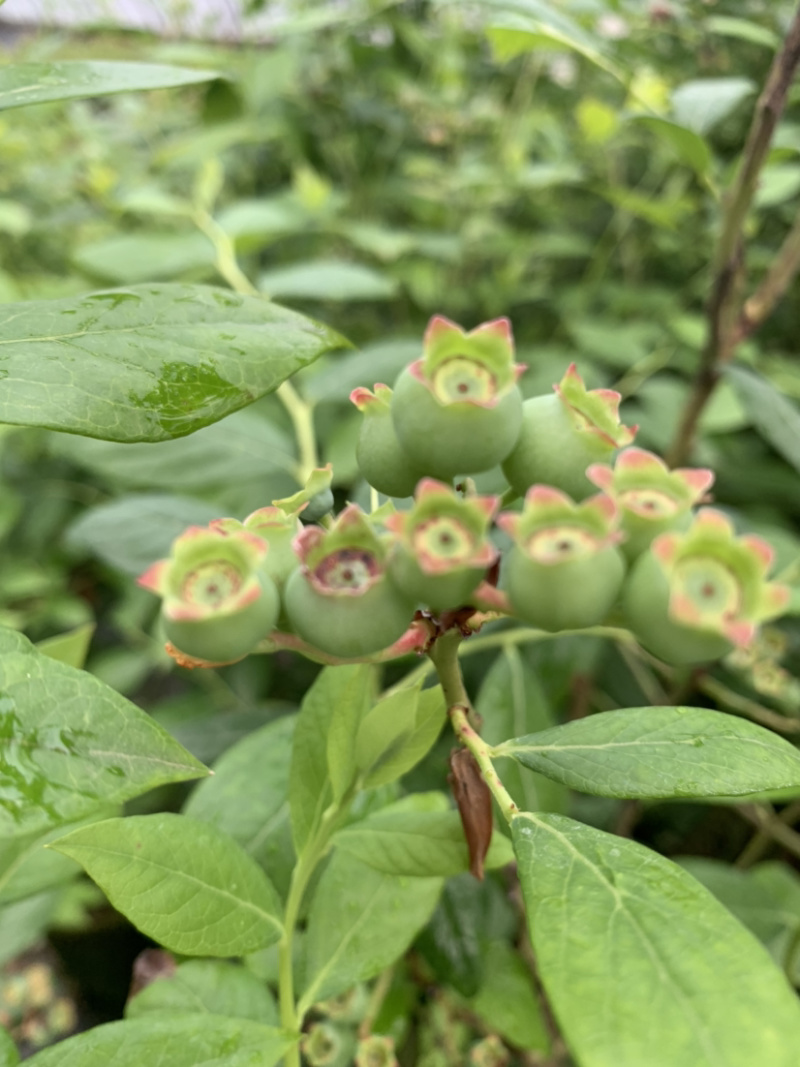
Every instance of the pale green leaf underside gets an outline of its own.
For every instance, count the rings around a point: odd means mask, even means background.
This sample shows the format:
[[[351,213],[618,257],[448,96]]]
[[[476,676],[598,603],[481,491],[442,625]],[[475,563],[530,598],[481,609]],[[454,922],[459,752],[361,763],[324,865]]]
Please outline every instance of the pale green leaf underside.
[[[178,1014],[167,1017],[155,1014],[138,1019],[111,1023],[94,1028],[38,1053],[26,1062],[33,1067],[165,1067],[274,1067],[295,1039],[276,1029],[246,1020],[199,1014]]]
[[[510,756],[524,765],[580,791],[603,796],[634,798],[743,796],[770,790],[800,788],[800,752],[779,736],[751,722],[710,709],[682,707],[643,707],[601,713],[504,743],[495,749],[497,755]]]
[[[211,81],[222,76],[218,72],[187,69],[161,64],[103,61],[62,61],[51,63],[15,63],[0,69],[0,111],[32,104],[77,98],[92,97],[123,92],[169,88]]]
[[[170,950],[187,955],[230,957],[253,952],[277,940],[281,933],[281,904],[273,887],[257,863],[229,837],[212,826],[181,815],[163,814],[106,820],[71,833],[50,846],[78,861],[107,895],[111,903],[141,931]]]
[[[178,744],[154,720],[96,678],[42,654],[19,633],[0,628],[0,837],[25,835],[85,817],[102,805],[117,803],[141,794],[155,786],[204,776],[208,770]]]
[[[5,304],[0,315],[0,422],[39,426],[116,441],[161,441],[191,433],[275,390],[283,381],[327,351],[347,344],[335,331],[257,296],[244,296],[216,287],[173,283],[134,286],[55,300]]]
[[[640,845],[556,815],[524,813],[513,819],[512,832],[537,966],[562,1031],[579,1067],[752,1067],[753,1063],[773,1067],[796,1067],[800,1036],[800,1007],[792,990],[765,950],[701,885],[675,864]]]

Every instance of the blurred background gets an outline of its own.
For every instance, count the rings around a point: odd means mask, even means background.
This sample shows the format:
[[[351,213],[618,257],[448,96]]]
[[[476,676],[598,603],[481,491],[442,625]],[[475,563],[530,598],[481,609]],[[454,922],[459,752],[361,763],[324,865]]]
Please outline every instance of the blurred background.
[[[242,269],[265,295],[331,324],[357,347],[325,358],[298,376],[297,387],[313,404],[323,460],[333,462],[338,502],[368,499],[353,458],[360,417],[347,399],[353,387],[388,381],[416,354],[429,315],[440,312],[469,328],[501,314],[512,318],[527,396],[549,391],[573,359],[590,387],[611,386],[623,393],[623,420],[641,424],[637,444],[664,453],[675,434],[705,334],[703,311],[721,197],[745,138],[755,99],[795,5],[783,0],[489,0],[295,0],[245,4],[230,0],[8,0],[0,9],[0,63],[120,58],[212,68],[221,78],[205,86],[27,107],[0,117],[0,303],[50,298],[146,281],[187,280],[221,285],[204,211],[233,243]],[[39,641],[67,634],[65,656],[88,646],[87,668],[148,711],[207,763],[256,727],[295,705],[318,668],[286,654],[248,660],[220,671],[181,672],[166,658],[155,625],[157,603],[133,581],[186,525],[249,512],[294,491],[295,447],[284,410],[271,396],[213,426],[167,444],[121,445],[28,428],[0,426],[0,621]],[[800,441],[765,403],[724,381],[705,412],[693,462],[715,468],[717,501],[746,529],[768,535],[800,611]],[[141,941],[86,883],[68,879],[23,902],[0,901],[0,955],[7,987],[40,952],[48,929],[83,1022],[118,1017]],[[523,653],[556,717],[652,702],[647,680],[617,652],[593,639],[567,638]],[[736,861],[753,833],[748,823],[723,805],[655,804],[633,811],[615,800],[558,800],[594,825],[621,828],[662,852]],[[787,736],[800,728],[799,629],[791,616],[769,630],[753,655],[720,667],[714,678],[718,705],[780,723]],[[800,89],[794,86],[765,170],[747,232],[751,285],[762,276],[797,212],[800,195]],[[795,285],[765,328],[739,351],[797,419],[799,294]],[[33,1045],[76,1023],[16,1008]],[[411,788],[443,787],[447,737],[408,783]],[[432,984],[459,986],[444,953],[430,948],[417,949]],[[800,930],[799,881],[775,933],[776,953]],[[179,807],[184,793],[174,789],[129,806],[139,812]],[[470,658],[467,680],[477,692],[491,660]],[[492,472],[479,482],[488,491],[501,483]],[[760,854],[783,855],[767,841]]]

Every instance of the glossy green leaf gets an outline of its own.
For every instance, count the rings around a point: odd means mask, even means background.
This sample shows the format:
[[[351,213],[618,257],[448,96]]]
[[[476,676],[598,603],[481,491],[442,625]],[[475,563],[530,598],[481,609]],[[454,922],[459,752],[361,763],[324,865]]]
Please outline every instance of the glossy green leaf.
[[[169,88],[206,82],[222,77],[218,72],[188,69],[165,65],[128,62],[98,61],[62,61],[42,63],[13,63],[0,69],[0,110],[45,102],[126,92]]]
[[[10,1036],[4,1029],[0,1028],[0,1067],[15,1067],[19,1062],[19,1055],[16,1046]]]
[[[65,537],[66,546],[77,552],[94,555],[114,568],[132,576],[139,576],[154,562],[169,555],[171,544],[189,525],[203,526],[219,516],[219,509],[208,503],[194,498],[162,494],[132,493],[85,511],[68,527]]]
[[[281,933],[281,904],[271,883],[256,862],[224,833],[209,825],[181,815],[165,813],[109,820],[75,831],[50,846],[78,861],[109,898],[110,902],[146,935],[173,951],[186,955],[231,956],[252,952],[277,940]]]
[[[730,365],[726,372],[757,430],[766,441],[773,446],[796,471],[800,471],[800,411],[794,403],[782,394],[766,379],[739,365]]]
[[[296,849],[299,855],[317,825],[323,813],[333,800],[333,790],[328,761],[336,758],[340,750],[338,737],[329,742],[328,734],[338,708],[342,705],[341,721],[346,721],[352,710],[357,692],[366,679],[364,665],[326,667],[318,676],[303,700],[295,732],[290,771],[289,792],[292,831]],[[352,757],[343,751],[342,756],[345,766]]]
[[[318,1001],[342,992],[356,983],[373,977],[402,955],[416,935],[429,919],[436,905],[442,886],[441,878],[407,878],[383,874],[344,853],[336,852],[317,885],[311,904],[305,941],[305,982],[300,1004],[300,1015]]]
[[[483,721],[482,736],[489,745],[501,744],[510,738],[553,727],[555,719],[542,687],[533,671],[525,664],[517,648],[509,646],[497,657],[486,675],[476,698],[475,707]],[[544,810],[565,812],[568,804],[567,788],[543,774],[529,773],[512,763],[503,768],[503,783],[521,810]]]
[[[365,777],[364,784],[366,788],[372,788],[396,781],[419,763],[431,749],[439,736],[446,718],[446,707],[441,686],[421,690],[413,706],[405,700],[401,701],[400,711],[407,712],[415,705],[413,728],[403,717],[402,730],[394,732],[391,726],[385,724],[386,713],[400,710],[390,697],[380,702],[365,716],[356,742],[360,760],[368,759],[370,753],[381,752],[380,757]],[[385,741],[388,734],[392,742],[388,749],[380,747],[381,737]]]
[[[413,810],[402,800],[339,832],[334,839],[339,848],[375,869],[390,874],[423,877],[448,877],[469,870],[469,856],[459,815],[455,810]],[[495,832],[485,863],[487,869],[503,866],[513,859],[513,851],[507,838]],[[445,809],[449,805],[443,794],[432,794],[441,797]],[[427,794],[411,794],[413,798]]]
[[[700,135],[705,134],[725,118],[744,100],[756,91],[756,86],[750,79],[742,77],[723,77],[721,78],[705,78],[688,81],[677,87],[672,94],[673,115],[676,122]]]
[[[518,762],[582,792],[613,797],[734,797],[774,790],[800,789],[800,752],[785,739],[749,721],[706,708],[660,706],[626,709],[589,716],[542,732],[505,742],[494,750],[498,756],[511,756]]]
[[[142,794],[155,786],[204,776],[208,771],[147,715],[93,676],[46,657],[17,632],[0,630],[0,837],[28,834],[82,818],[104,804],[116,803]]]
[[[289,772],[296,716],[284,716],[250,734],[227,750],[213,766],[214,775],[201,783],[192,793],[184,809],[190,817],[213,824],[240,844],[264,869],[280,890],[287,886],[294,855],[290,834],[288,792]]]
[[[283,381],[328,350],[347,344],[331,329],[256,296],[244,296],[219,288],[165,282],[48,301],[5,304],[0,322],[0,420],[11,424],[34,425],[116,441],[161,441],[191,433],[275,390]]]
[[[389,299],[397,294],[397,282],[385,273],[363,265],[344,260],[328,259],[297,263],[262,273],[259,278],[259,289],[272,298],[281,299],[324,300],[343,302],[350,301],[368,301]]]
[[[704,175],[710,170],[712,163],[711,151],[706,141],[696,132],[688,127],[657,116],[635,115],[629,120],[652,131],[657,138],[668,145],[681,160],[687,164],[700,175]]]
[[[77,1035],[40,1052],[27,1061],[33,1067],[142,1067],[146,1065],[169,1067],[274,1067],[296,1039],[275,1028],[247,1020],[195,1013],[172,1014],[168,1017],[153,1013],[140,1018],[106,1024]]]
[[[679,1064],[715,1067],[751,1067],[755,1062],[777,1067],[794,1067],[800,1045],[800,1006],[788,984],[763,947],[697,882],[675,864],[635,842],[603,832],[558,815],[522,813],[513,820],[512,829],[518,868],[538,970],[565,1040],[580,1067],[675,1067]]]
[[[274,998],[264,983],[246,968],[226,961],[201,959],[187,961],[179,965],[173,975],[155,980],[134,996],[126,1005],[126,1017],[131,1019],[155,1012],[166,1012],[177,1014],[188,1012],[253,1020],[268,1025],[279,1025],[278,1011]]]
[[[469,1009],[481,1018],[490,1031],[498,1034],[516,1047],[547,1054],[551,1046],[537,991],[530,971],[518,953],[506,941],[496,941],[488,944],[483,965],[483,978],[479,991],[468,1003]]]

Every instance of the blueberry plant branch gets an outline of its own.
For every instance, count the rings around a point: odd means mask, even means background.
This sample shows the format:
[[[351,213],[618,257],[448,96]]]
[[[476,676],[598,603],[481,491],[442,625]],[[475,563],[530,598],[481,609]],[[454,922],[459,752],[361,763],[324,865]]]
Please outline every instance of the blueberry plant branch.
[[[287,379],[278,387],[276,394],[290,417],[294,430],[300,457],[295,473],[298,484],[303,485],[311,472],[319,466],[319,462],[313,420],[313,405],[306,401]],[[192,219],[197,227],[211,242],[214,248],[218,272],[233,290],[243,295],[261,295],[239,266],[234,244],[229,235],[205,207],[196,205],[192,212]]]
[[[766,318],[800,266],[800,236],[795,225],[762,285],[741,311],[739,306],[744,254],[742,231],[772,139],[776,125],[785,107],[790,86],[800,62],[800,12],[797,8],[782,47],[775,57],[757,105],[734,182],[725,199],[721,228],[713,265],[714,273],[707,310],[708,324],[707,337],[689,399],[667,458],[670,465],[679,465],[690,455],[700,418],[718,383],[724,366],[733,356],[736,346]]]
[[[508,822],[518,813],[518,809],[496,772],[492,762],[490,746],[486,744],[470,724],[469,715],[471,707],[462,676],[458,653],[463,636],[458,628],[453,628],[436,638],[428,653],[437,673],[448,709],[448,714],[455,733],[464,746],[471,752],[485,782],[495,799],[501,811]]]

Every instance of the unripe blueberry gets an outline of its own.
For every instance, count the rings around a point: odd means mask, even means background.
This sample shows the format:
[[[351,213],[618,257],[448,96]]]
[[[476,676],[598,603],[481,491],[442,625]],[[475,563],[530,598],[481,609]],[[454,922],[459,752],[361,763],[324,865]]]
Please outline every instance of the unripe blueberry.
[[[273,505],[278,507],[288,515],[301,517],[304,522],[312,523],[317,521],[332,510],[334,503],[331,487],[333,478],[332,464],[328,463],[325,467],[312,469],[303,488],[291,496],[273,501]]]
[[[244,658],[275,628],[280,606],[278,591],[272,579],[260,569],[269,548],[264,540],[248,531],[191,527],[173,543],[171,557],[153,565],[139,580],[139,584],[163,596],[162,617],[166,636],[178,651],[191,658],[213,664],[232,662]]]
[[[653,453],[637,448],[627,448],[619,454],[613,467],[600,464],[591,465],[586,472],[590,481],[613,499],[617,505],[620,516],[620,527],[625,536],[620,548],[631,562],[648,548],[656,536],[670,530],[685,530],[690,524],[692,507],[703,500],[714,481],[714,473],[706,469],[677,469],[670,472],[665,463]]]
[[[442,316],[434,316],[427,327],[423,345],[423,357],[406,368],[397,379],[391,403],[391,413],[399,444],[413,466],[425,474],[448,481],[458,474],[473,474],[491,469],[508,455],[516,441],[522,417],[522,397],[515,383],[523,367],[514,363],[513,340],[509,320],[499,319],[482,325],[468,333]]]
[[[618,413],[620,394],[608,389],[588,391],[572,363],[560,383],[554,387],[554,394],[530,398],[524,402],[522,424],[516,445],[503,464],[503,471],[513,489],[522,495],[534,484],[543,483],[560,489],[577,500],[584,499],[594,488],[585,474],[589,464],[610,459],[613,451],[631,443],[637,428],[621,426]]]
[[[732,525],[724,514],[707,507],[701,510],[685,534],[667,533],[660,535],[634,565],[623,591],[623,608],[628,625],[642,645],[659,659],[676,666],[700,663],[720,658],[735,648],[750,645],[760,622],[779,615],[788,604],[789,592],[786,587],[764,580],[773,560],[773,550],[764,540],[753,536],[735,537]]]
[[[514,546],[503,560],[501,583],[507,592],[515,615],[532,626],[551,631],[585,628],[601,623],[617,598],[625,572],[624,561],[615,544],[617,539],[615,506],[609,498],[600,494],[581,504],[576,504],[560,490],[538,485],[529,489],[522,514],[503,513],[497,523],[514,539]]]
[[[388,570],[391,580],[404,595],[439,612],[464,606],[498,555],[487,536],[498,503],[495,497],[459,497],[452,488],[432,479],[425,479],[418,485],[414,506],[409,510],[393,514],[384,522],[396,538],[389,553]]]
[[[400,445],[391,415],[392,390],[384,384],[376,383],[374,393],[365,388],[356,388],[349,398],[364,415],[356,448],[356,456],[359,468],[367,482],[380,492],[392,497],[407,497],[413,494],[415,488],[422,475],[414,467],[411,461]]]
[[[226,518],[213,521],[209,526],[227,531],[238,530],[246,530],[258,536],[268,544],[269,549],[261,564],[261,570],[271,578],[280,590],[289,576],[298,563],[291,543],[302,528],[296,514],[289,515],[279,507],[272,505],[257,510],[251,514],[241,523],[234,519]]]
[[[411,626],[413,606],[388,580],[385,569],[386,546],[371,527],[366,516],[356,505],[350,505],[342,512],[329,530],[310,526],[305,528],[295,540],[295,550],[301,565],[292,573],[285,588],[284,603],[291,625],[301,638],[318,649],[340,658],[357,658],[371,655],[393,644]]]

